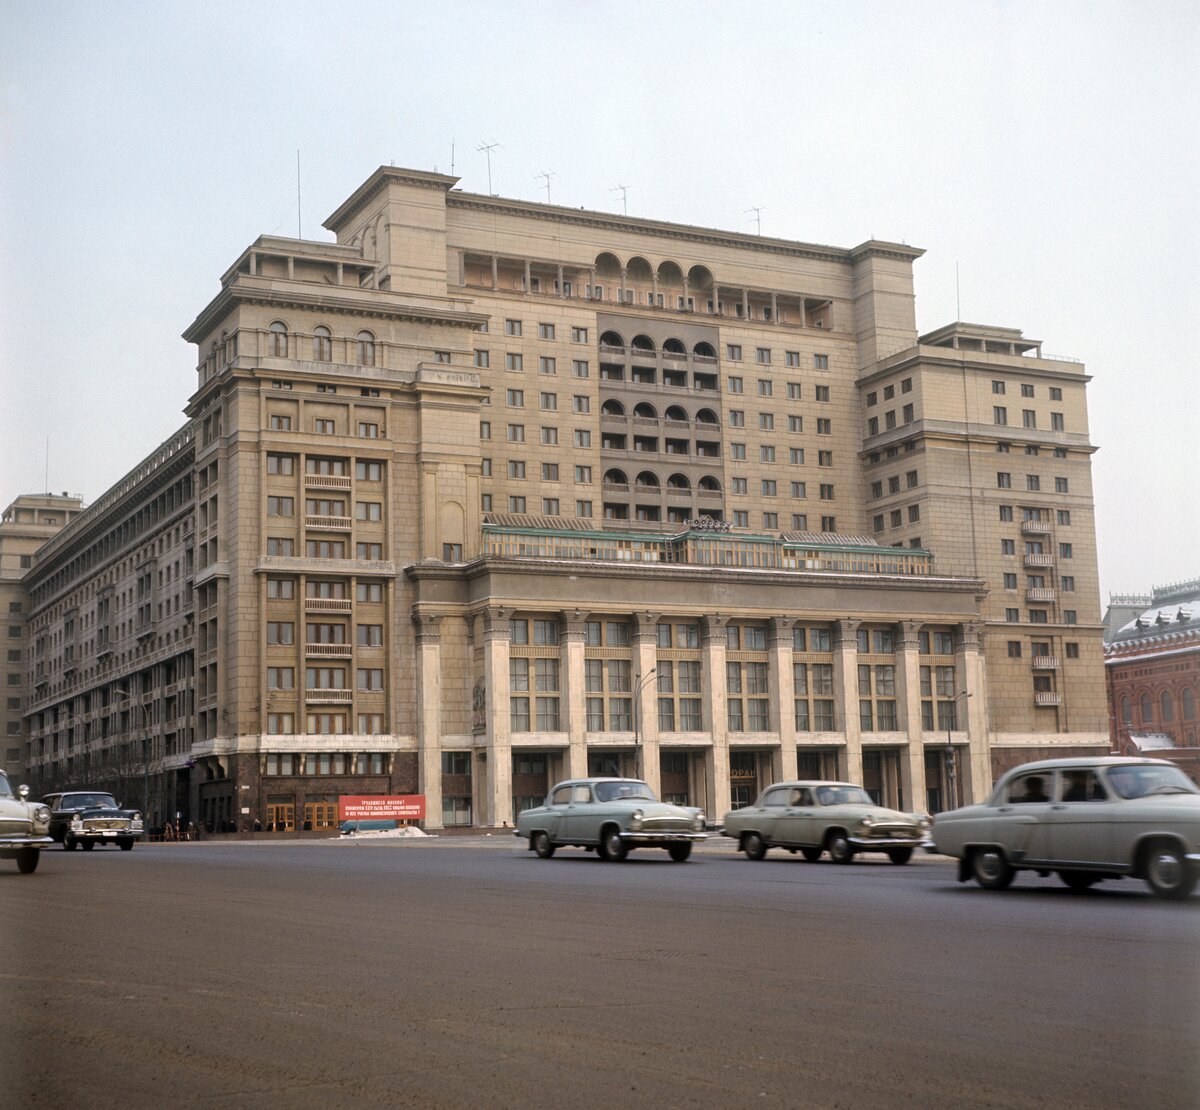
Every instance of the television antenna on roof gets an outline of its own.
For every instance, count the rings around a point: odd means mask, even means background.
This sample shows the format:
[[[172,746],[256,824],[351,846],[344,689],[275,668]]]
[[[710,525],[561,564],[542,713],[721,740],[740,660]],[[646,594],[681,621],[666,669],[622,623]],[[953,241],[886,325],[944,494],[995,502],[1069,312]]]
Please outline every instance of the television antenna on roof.
[[[492,191],[491,162],[491,153],[494,149],[501,148],[501,144],[494,140],[490,143],[482,143],[475,148],[477,152],[481,152],[485,153],[487,159],[488,173],[488,193],[490,197],[495,195]]]
[[[623,214],[627,216],[627,200],[628,186],[621,184],[617,186],[610,188],[609,192],[620,192],[622,197],[623,210]]]
[[[754,218],[756,222],[757,231],[756,233],[761,236],[761,212],[765,210],[763,206],[753,206],[744,211],[748,213],[754,213]]]
[[[552,171],[542,171],[534,175],[535,179],[539,178],[544,179],[544,186],[547,195],[546,199],[548,204],[550,203],[550,180],[558,175]]]

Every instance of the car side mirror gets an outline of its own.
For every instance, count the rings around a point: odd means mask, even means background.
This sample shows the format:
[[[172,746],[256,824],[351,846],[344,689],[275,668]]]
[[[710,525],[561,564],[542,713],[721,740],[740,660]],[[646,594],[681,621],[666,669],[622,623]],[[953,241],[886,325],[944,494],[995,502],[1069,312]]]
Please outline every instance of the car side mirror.
[[[27,799],[30,793],[29,785],[25,784],[21,784],[18,788],[18,793],[22,800]]]

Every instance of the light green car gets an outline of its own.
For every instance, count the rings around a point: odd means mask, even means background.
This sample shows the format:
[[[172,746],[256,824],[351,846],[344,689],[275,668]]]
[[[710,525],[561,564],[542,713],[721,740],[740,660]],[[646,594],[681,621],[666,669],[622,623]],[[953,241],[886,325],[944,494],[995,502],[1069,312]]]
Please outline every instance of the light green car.
[[[723,834],[738,841],[739,847],[750,860],[762,860],[770,847],[781,847],[814,863],[827,850],[834,863],[850,863],[859,852],[884,852],[893,864],[906,864],[917,847],[930,848],[928,833],[931,822],[928,816],[901,812],[876,805],[863,787],[850,783],[826,781],[798,781],[775,784],[765,789],[754,804],[726,813],[723,822]]]
[[[1019,870],[1058,875],[1070,889],[1083,891],[1101,880],[1126,876],[1143,879],[1157,896],[1169,899],[1186,899],[1200,879],[1200,789],[1171,761],[1144,758],[1096,757],[1046,760],[1022,765],[1003,775],[987,801],[936,815],[932,835],[938,852],[959,859],[958,881],[973,879],[987,890],[1008,888]]]
[[[41,848],[54,843],[49,835],[50,813],[45,805],[28,801],[29,789],[23,784],[15,794],[5,772],[0,771],[0,859],[14,859],[21,874],[31,874],[37,869]]]
[[[550,858],[559,846],[576,846],[596,850],[602,859],[613,862],[622,861],[631,849],[639,847],[665,848],[673,861],[682,862],[689,858],[693,843],[706,838],[702,811],[658,801],[650,787],[642,780],[613,778],[590,778],[565,781],[554,786],[543,805],[519,813],[515,836],[528,839],[530,848],[541,858]]]

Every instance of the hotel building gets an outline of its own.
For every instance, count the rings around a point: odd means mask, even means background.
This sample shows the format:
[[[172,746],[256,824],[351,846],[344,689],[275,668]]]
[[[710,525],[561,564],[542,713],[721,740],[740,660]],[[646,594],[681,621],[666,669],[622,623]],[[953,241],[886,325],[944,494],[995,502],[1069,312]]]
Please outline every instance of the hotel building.
[[[321,827],[333,823],[341,794],[424,794],[428,825],[504,825],[562,776],[638,773],[664,795],[719,815],[781,777],[850,777],[892,805],[935,810],[981,797],[999,770],[1034,757],[1108,750],[1084,367],[1011,329],[957,323],[918,337],[911,272],[921,250],[878,240],[837,248],[465,193],[446,175],[382,166],[326,220],[333,243],[262,236],[237,258],[184,336],[199,351],[184,427],[42,548],[27,576],[30,775],[46,786],[109,775],[155,814],[181,812],[201,822]]]

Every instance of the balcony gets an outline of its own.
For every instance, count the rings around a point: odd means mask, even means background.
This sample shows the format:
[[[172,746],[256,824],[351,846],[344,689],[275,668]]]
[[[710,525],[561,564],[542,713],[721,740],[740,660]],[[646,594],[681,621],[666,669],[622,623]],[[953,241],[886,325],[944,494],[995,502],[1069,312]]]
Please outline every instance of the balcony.
[[[1024,520],[1021,525],[1021,530],[1023,534],[1049,534],[1051,530],[1049,522],[1038,520]]]
[[[323,703],[333,703],[348,704],[352,701],[353,691],[348,689],[310,689],[305,691],[305,701],[307,705]]]
[[[351,527],[351,517],[343,516],[306,515],[305,524],[306,528],[327,530],[348,531]]]
[[[1057,670],[1060,666],[1060,661],[1058,657],[1047,655],[1035,655],[1032,659],[1032,666],[1034,670]]]
[[[320,475],[305,475],[305,489],[322,488],[328,489],[349,490],[353,487],[351,478],[344,476]]]
[[[1048,554],[1034,554],[1026,553],[1024,556],[1024,567],[1046,567],[1053,566],[1053,556]]]
[[[1053,602],[1056,598],[1056,590],[1052,588],[1031,588],[1026,589],[1025,595],[1027,600],[1033,602]]]
[[[305,648],[305,656],[338,657],[350,657],[352,653],[351,645],[347,643],[306,643]]]
[[[349,598],[340,599],[305,597],[304,602],[305,612],[325,612],[348,613],[352,611],[352,602]]]
[[[1061,695],[1057,692],[1038,691],[1034,693],[1034,701],[1036,706],[1057,706],[1061,704]]]

